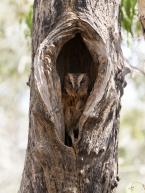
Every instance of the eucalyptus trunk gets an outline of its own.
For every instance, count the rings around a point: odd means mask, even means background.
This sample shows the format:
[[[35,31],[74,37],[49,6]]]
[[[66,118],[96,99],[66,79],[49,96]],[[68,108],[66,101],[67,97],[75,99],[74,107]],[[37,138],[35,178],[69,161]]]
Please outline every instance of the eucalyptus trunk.
[[[119,180],[118,173],[118,140],[120,104],[120,100],[123,93],[123,88],[126,84],[124,78],[129,71],[124,62],[121,49],[119,10],[120,5],[119,1],[113,0],[40,0],[42,1],[34,0],[34,7],[33,25],[32,40],[32,68],[30,82],[30,112],[29,117],[30,121],[29,128],[28,144],[24,169],[19,193],[112,193],[117,186]],[[62,101],[62,88],[64,75],[70,72],[87,72],[90,78],[90,93],[79,121],[79,131],[77,141],[71,146],[67,146],[66,141]]]

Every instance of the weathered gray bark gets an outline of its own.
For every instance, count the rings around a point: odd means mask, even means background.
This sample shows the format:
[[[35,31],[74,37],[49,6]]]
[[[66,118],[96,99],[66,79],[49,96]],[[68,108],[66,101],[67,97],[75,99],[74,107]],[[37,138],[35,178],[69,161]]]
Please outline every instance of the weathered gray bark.
[[[117,185],[118,177],[117,155],[118,147],[118,135],[120,104],[120,100],[123,93],[123,88],[125,85],[124,77],[127,72],[127,67],[125,66],[120,45],[119,10],[119,1],[113,0],[73,0],[69,1],[65,0],[34,0],[34,12],[32,42],[32,69],[30,87],[31,87],[30,104],[30,122],[28,144],[25,165],[20,189],[19,193],[111,193]],[[78,65],[81,72],[85,68],[92,80],[92,90],[86,104],[85,109],[79,121],[79,135],[77,143],[72,147],[65,146],[65,133],[62,107],[61,100],[61,86],[64,74],[71,70],[78,71]],[[79,62],[76,67],[72,65]],[[77,58],[76,55],[75,48],[77,51]]]

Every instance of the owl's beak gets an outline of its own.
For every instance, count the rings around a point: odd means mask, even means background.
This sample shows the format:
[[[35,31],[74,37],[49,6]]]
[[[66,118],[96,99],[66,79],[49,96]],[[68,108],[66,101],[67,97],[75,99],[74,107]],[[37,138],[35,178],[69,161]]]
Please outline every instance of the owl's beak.
[[[76,90],[77,93],[79,89],[78,87],[74,90]]]

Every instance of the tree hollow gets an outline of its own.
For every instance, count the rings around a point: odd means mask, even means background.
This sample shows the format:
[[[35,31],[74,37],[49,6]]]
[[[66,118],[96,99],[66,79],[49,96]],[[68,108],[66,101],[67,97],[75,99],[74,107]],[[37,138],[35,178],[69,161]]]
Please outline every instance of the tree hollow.
[[[57,58],[56,67],[61,80],[63,86],[63,82],[64,76],[68,73],[87,73],[91,81],[91,87],[95,81],[97,74],[98,69],[98,65],[93,65],[95,64],[92,57],[90,52],[85,44],[81,35],[81,33],[77,33],[74,38],[71,39],[63,45],[62,49],[61,49]]]

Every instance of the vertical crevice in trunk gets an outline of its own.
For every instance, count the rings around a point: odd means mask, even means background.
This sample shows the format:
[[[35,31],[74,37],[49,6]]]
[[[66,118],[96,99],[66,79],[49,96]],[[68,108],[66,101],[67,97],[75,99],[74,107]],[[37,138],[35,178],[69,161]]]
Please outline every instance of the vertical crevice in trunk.
[[[124,77],[127,71],[122,55],[120,44],[120,31],[118,23],[119,5],[115,0],[109,1],[98,0],[97,2],[92,0],[81,1],[73,0],[68,3],[68,1],[45,0],[41,1],[34,0],[34,7],[33,29],[32,42],[32,62],[30,108],[30,120],[28,146],[27,148],[25,165],[20,189],[19,193],[56,193],[60,192],[67,193],[111,193],[117,185],[118,177],[117,159],[120,103],[121,98],[125,84]],[[62,100],[62,89],[64,82],[64,76],[68,73],[88,73],[90,81],[89,90],[89,95],[86,102],[78,124],[78,129],[75,134],[77,140],[73,145],[70,143],[66,144],[66,138]]]

